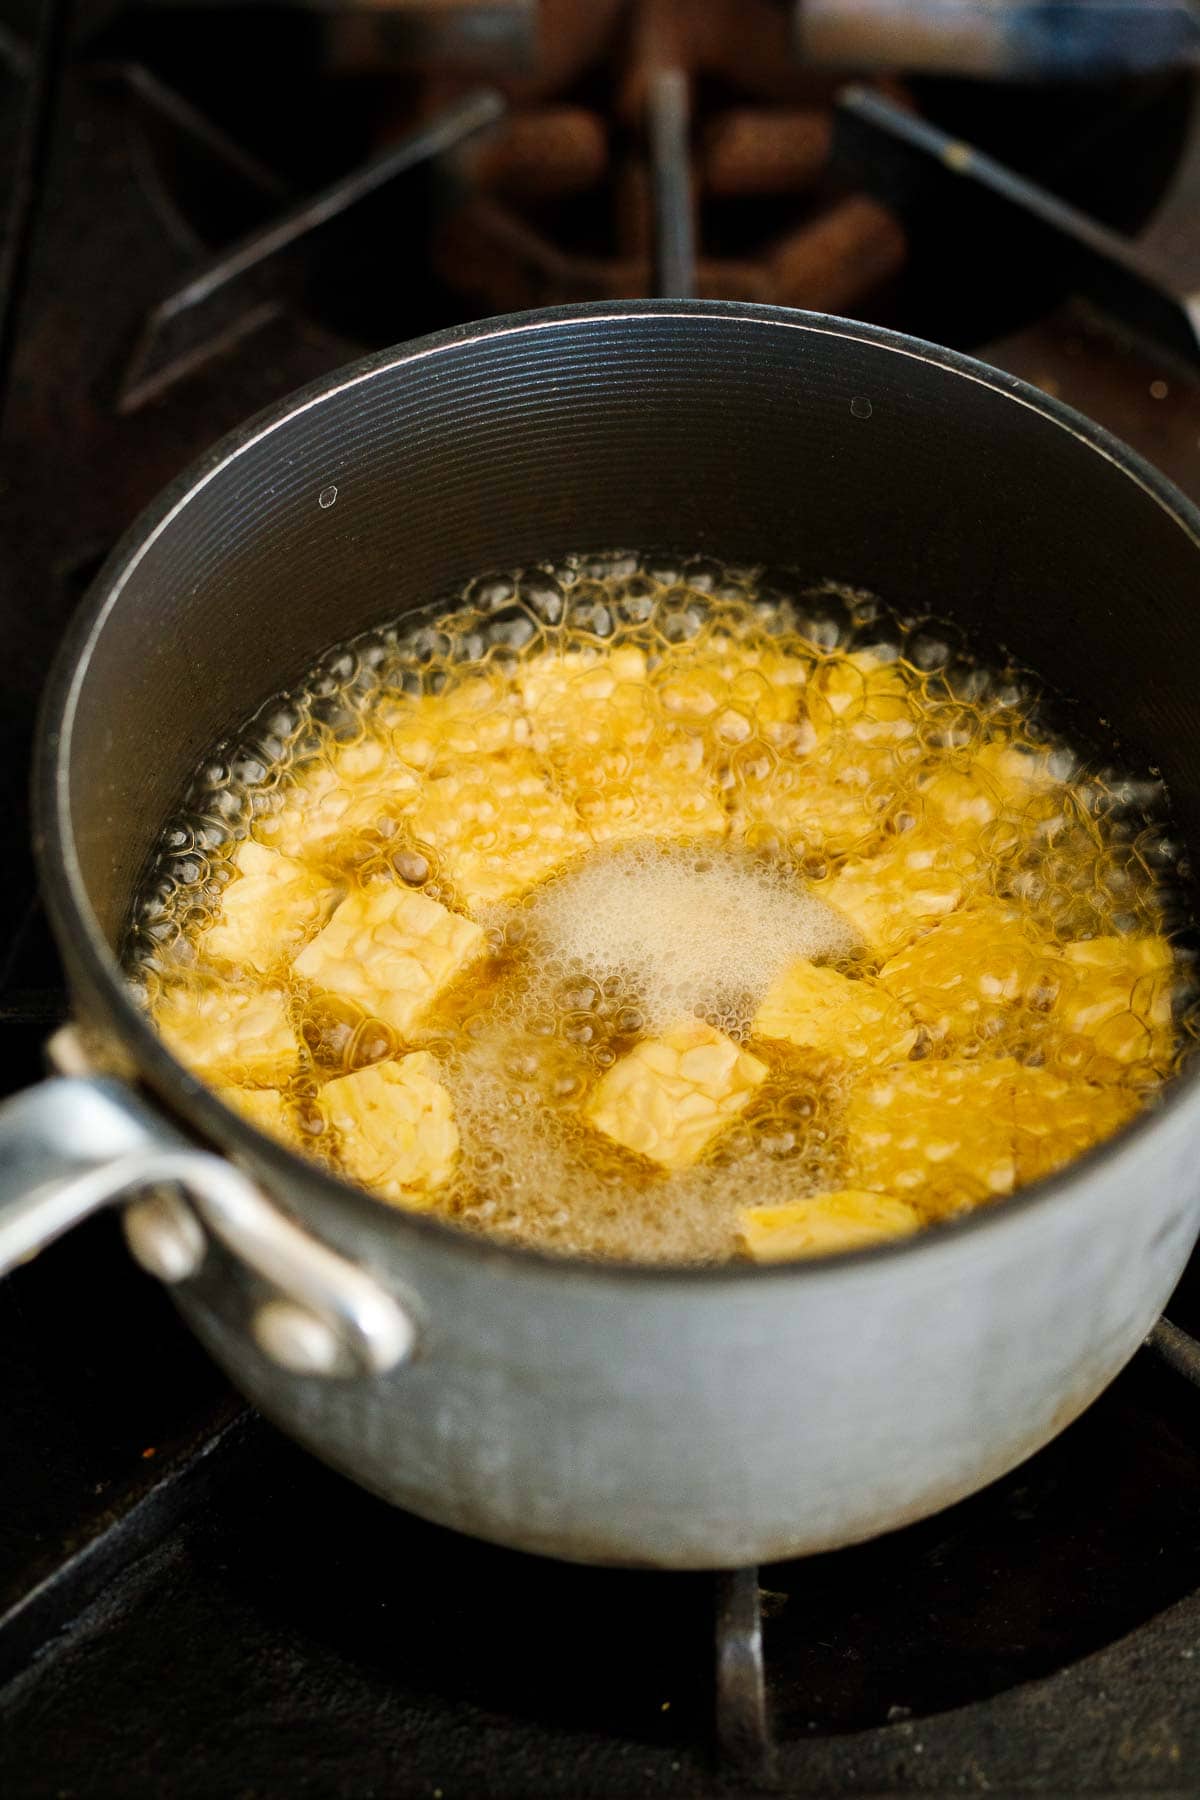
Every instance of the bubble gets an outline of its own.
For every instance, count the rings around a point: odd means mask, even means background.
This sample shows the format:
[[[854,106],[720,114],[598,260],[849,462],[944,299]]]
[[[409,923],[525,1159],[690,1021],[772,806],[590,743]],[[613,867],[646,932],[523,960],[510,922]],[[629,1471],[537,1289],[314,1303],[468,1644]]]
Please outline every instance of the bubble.
[[[566,604],[564,592],[560,582],[552,575],[534,572],[522,579],[517,590],[521,599],[535,617],[548,626],[558,625],[563,618]]]
[[[432,868],[429,858],[413,848],[406,848],[394,854],[391,859],[392,866],[401,880],[412,886],[419,886],[428,881],[432,872]]]

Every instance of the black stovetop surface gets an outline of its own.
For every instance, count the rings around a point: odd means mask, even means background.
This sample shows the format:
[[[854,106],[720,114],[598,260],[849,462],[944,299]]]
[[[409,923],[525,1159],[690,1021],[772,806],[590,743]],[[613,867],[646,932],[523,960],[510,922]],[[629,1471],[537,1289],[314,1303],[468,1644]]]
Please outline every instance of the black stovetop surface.
[[[318,1465],[246,1409],[181,1326],[166,1296],[129,1263],[112,1220],[93,1222],[0,1286],[0,1792],[12,1796],[734,1794],[770,1785],[791,1793],[1198,1793],[1200,1773],[1200,1393],[1145,1351],[1088,1414],[1024,1467],[955,1509],[873,1544],[760,1572],[774,1767],[741,1769],[717,1751],[714,1706],[715,1578],[575,1569],[478,1544],[392,1510]],[[161,143],[181,126],[130,79],[127,43],[118,55],[80,50],[68,61],[47,146],[8,395],[0,479],[0,1092],[36,1078],[42,1041],[65,1004],[29,861],[25,780],[34,703],[49,656],[99,560],[164,480],[247,413],[356,354],[361,343],[295,297],[149,398],[128,406],[128,365],[144,314],[190,272],[203,248],[164,180]],[[1200,385],[1176,365],[1139,349],[1071,303],[1030,323],[1017,312],[986,354],[1089,410],[1200,495]],[[0,17],[0,169],[17,171],[41,3],[11,0]],[[1200,274],[1200,210],[1183,192],[1149,227],[1185,280]],[[440,290],[397,309],[394,337],[453,318]],[[1200,1280],[1190,1274],[1171,1311],[1180,1325],[1200,1326]]]
[[[21,1408],[4,1426],[5,1510],[41,1520],[35,1552],[61,1570],[63,1540],[86,1514],[126,1506],[148,1454],[183,1466],[157,1517],[133,1511],[89,1604],[77,1590],[50,1595],[32,1634],[41,1648],[0,1690],[0,1776],[11,1795],[519,1795],[725,1794],[758,1791],[758,1782],[722,1769],[713,1747],[713,1579],[571,1568],[478,1544],[396,1512],[324,1469],[253,1416],[235,1410],[157,1298],[132,1296],[116,1245],[97,1236],[51,1253],[4,1300],[5,1367],[39,1370],[32,1425]],[[778,1750],[772,1784],[789,1793],[1196,1793],[1200,1754],[1200,1506],[1200,1414],[1194,1389],[1145,1353],[1081,1421],[1019,1471],[963,1505],[872,1545],[762,1571],[768,1696]],[[6,1585],[26,1572],[31,1543],[2,1539]],[[208,1453],[196,1462],[178,1433],[189,1412]],[[63,1314],[81,1291],[93,1297],[64,1333]]]

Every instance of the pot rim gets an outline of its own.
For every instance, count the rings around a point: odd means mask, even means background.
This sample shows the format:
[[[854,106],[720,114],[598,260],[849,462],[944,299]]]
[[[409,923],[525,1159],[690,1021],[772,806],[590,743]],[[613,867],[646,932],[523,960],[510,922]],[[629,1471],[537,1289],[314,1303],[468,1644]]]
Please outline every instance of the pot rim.
[[[59,646],[42,696],[33,756],[34,843],[43,893],[58,943],[67,946],[107,1026],[131,1055],[141,1078],[204,1138],[269,1166],[282,1192],[298,1164],[326,1204],[402,1241],[411,1233],[477,1261],[600,1283],[657,1280],[696,1286],[763,1281],[812,1281],[851,1267],[919,1256],[982,1233],[999,1231],[1034,1210],[1072,1203],[1101,1161],[1132,1160],[1140,1143],[1164,1116],[1191,1106],[1200,1120],[1200,1061],[1172,1083],[1160,1102],[1061,1170],[973,1211],[907,1238],[793,1262],[732,1262],[711,1266],[621,1262],[560,1255],[471,1234],[428,1215],[393,1208],[285,1148],[232,1111],[174,1056],[126,991],[122,971],[99,926],[81,875],[71,818],[68,774],[75,709],[87,680],[91,649],[139,561],[194,496],[242,453],[311,408],[403,364],[454,353],[487,339],[604,320],[697,319],[800,331],[873,345],[981,385],[1066,431],[1087,449],[1113,464],[1160,506],[1200,551],[1200,509],[1154,467],[1106,429],[1019,378],[962,353],[884,327],[766,304],[712,300],[643,300],[579,303],[501,315],[456,326],[370,354],[291,393],[237,426],[168,484],[129,527],[93,582]]]

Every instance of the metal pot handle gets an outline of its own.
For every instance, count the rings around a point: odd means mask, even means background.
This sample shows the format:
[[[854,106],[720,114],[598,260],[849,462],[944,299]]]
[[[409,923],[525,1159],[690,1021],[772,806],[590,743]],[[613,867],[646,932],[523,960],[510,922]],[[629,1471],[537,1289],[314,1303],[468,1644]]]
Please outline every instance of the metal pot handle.
[[[131,1251],[142,1265],[165,1282],[182,1282],[197,1273],[206,1257],[209,1237],[217,1239],[271,1290],[253,1314],[252,1331],[263,1353],[294,1372],[317,1375],[374,1375],[395,1367],[414,1352],[415,1320],[370,1274],[316,1239],[280,1212],[242,1171],[221,1156],[196,1147],[127,1086],[111,1076],[59,1075],[0,1104],[0,1277],[88,1216],[113,1202],[125,1201],[125,1232]]]

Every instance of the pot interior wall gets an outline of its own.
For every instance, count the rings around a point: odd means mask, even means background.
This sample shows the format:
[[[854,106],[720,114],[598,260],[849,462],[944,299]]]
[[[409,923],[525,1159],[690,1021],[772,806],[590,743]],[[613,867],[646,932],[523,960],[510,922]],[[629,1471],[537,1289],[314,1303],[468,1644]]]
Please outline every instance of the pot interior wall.
[[[803,316],[717,310],[567,318],[464,340],[375,371],[294,412],[225,461],[155,535],[95,634],[69,740],[70,806],[83,879],[110,942],[121,936],[132,886],[159,828],[203,750],[334,641],[451,588],[474,572],[574,549],[667,545],[778,563],[875,591],[889,604],[957,619],[983,650],[1002,644],[1078,702],[1081,730],[1107,720],[1132,764],[1162,768],[1187,836],[1200,824],[1197,546],[1171,513],[1117,465],[1022,400],[887,343],[803,327]]]

